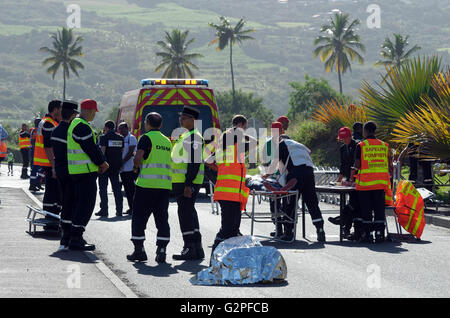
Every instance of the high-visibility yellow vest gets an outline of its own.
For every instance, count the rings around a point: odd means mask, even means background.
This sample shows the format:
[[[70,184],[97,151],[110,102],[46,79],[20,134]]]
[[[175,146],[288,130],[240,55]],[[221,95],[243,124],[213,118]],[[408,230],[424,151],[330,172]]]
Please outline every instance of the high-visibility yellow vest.
[[[78,124],[82,123],[88,125],[90,128],[95,142],[96,144],[96,136],[94,131],[88,122],[81,118],[76,118],[72,120],[67,133],[67,149],[68,169],[70,175],[84,174],[89,173],[98,172],[98,166],[92,162],[91,158],[84,152],[79,143],[75,142],[73,138],[73,131]]]
[[[37,130],[34,153],[34,165],[47,167],[51,167],[51,164],[48,158],[44,148],[44,144],[43,131],[44,127],[43,127],[46,122],[50,122],[54,127],[58,127],[58,123],[50,117],[46,116],[41,120],[37,129]]]
[[[389,145],[381,140],[375,139],[367,139],[359,143],[361,150],[361,166],[356,177],[355,175],[356,190],[360,191],[381,190],[388,192],[390,182],[389,171],[389,164],[388,160],[389,156]]]
[[[19,135],[19,149],[31,148],[31,142],[30,137],[21,137],[20,132]]]
[[[142,163],[139,176],[136,182],[136,185],[143,188],[160,189],[165,189],[170,190],[172,189],[171,152],[172,149],[170,140],[159,131],[150,131],[144,135],[151,139],[152,146],[150,154]]]
[[[184,150],[184,141],[192,135],[195,134],[201,138],[203,145],[203,138],[197,129],[187,132],[183,133],[176,142],[172,150],[171,157],[172,155],[172,162],[171,166],[172,170],[172,183],[185,183],[188,164],[192,157],[189,151]],[[194,155],[196,160],[201,161],[200,165],[199,170],[196,177],[193,181],[193,184],[202,185],[204,179],[203,146],[200,153],[200,148],[198,152],[199,158]]]

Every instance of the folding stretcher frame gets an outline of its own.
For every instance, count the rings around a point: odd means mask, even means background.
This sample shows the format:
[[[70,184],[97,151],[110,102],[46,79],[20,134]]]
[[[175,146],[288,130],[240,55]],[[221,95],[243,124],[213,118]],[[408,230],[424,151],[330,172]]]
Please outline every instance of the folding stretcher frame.
[[[243,215],[251,219],[251,236],[254,232],[254,222],[267,223],[274,223],[277,229],[278,223],[287,224],[285,223],[293,224],[293,237],[291,243],[295,241],[296,237],[296,232],[298,217],[298,203],[299,195],[298,191],[278,191],[274,192],[264,191],[257,191],[253,190],[249,193],[252,197],[252,209],[250,213],[244,210]],[[295,200],[295,212],[293,217],[288,216],[287,214],[280,210],[278,204],[276,204],[277,200],[284,200]],[[274,212],[256,212],[256,201],[260,204],[265,200],[274,202]],[[255,235],[259,237],[280,241],[277,237],[278,232],[274,237]],[[282,217],[282,222],[280,219]]]
[[[27,205],[28,210],[29,208],[28,214],[26,220],[29,224],[29,229],[27,232],[32,235],[36,234],[36,227],[39,226],[59,226],[60,218],[60,216],[31,206]],[[36,219],[37,215],[41,215],[45,217],[47,218],[40,218]],[[32,230],[33,227],[33,232]]]

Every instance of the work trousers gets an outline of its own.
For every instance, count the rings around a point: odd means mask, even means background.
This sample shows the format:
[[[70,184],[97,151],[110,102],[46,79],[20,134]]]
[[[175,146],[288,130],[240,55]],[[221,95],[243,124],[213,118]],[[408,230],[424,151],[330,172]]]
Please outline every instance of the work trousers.
[[[124,172],[120,173],[120,175],[125,192],[129,208],[132,210],[133,206],[133,201],[135,190],[135,181],[137,176],[136,175],[133,170],[128,172]]]
[[[14,164],[13,162],[8,162],[8,175],[9,173],[13,174],[13,170]]]
[[[357,191],[363,222],[363,228],[366,233],[373,231],[384,231],[385,227],[385,194],[384,190],[373,190],[369,191]]]
[[[23,168],[28,168],[30,160],[30,148],[22,148],[20,150],[22,157],[23,164]]]
[[[41,166],[33,165],[31,166],[30,179],[30,186],[37,186],[41,184],[41,178],[45,177],[44,176],[44,171]]]
[[[61,191],[60,186],[57,179],[52,177],[52,167],[44,167],[45,175],[45,191],[43,199],[43,210],[56,214],[60,215],[58,214],[61,212],[62,206]]]
[[[241,215],[240,202],[228,201],[218,201],[221,209],[221,227],[219,231],[216,236],[215,241],[213,247],[213,251],[219,243],[229,238],[238,236],[241,222]]]
[[[81,237],[85,230],[87,225],[89,222],[95,207],[96,198],[97,194],[97,173],[88,173],[90,174],[77,175],[73,175],[70,177],[73,183],[74,188],[75,192],[75,206],[73,212],[71,236],[74,237]]]
[[[200,233],[198,215],[195,206],[196,199],[199,191],[199,186],[195,185],[193,186],[193,190],[192,197],[188,198],[184,196],[184,184],[173,184],[174,188],[178,190],[174,193],[177,197],[178,211],[178,216],[180,227],[182,234],[185,246],[194,243],[201,243],[201,235]]]
[[[289,171],[287,178],[287,182],[294,178],[297,179],[297,183],[291,191],[299,191],[299,199],[301,194],[301,196],[304,201],[312,219],[312,222],[317,229],[322,228],[324,223],[315,189],[315,181],[313,168],[305,165],[300,166],[295,166],[293,171]],[[293,221],[295,218],[295,214],[297,210],[297,203],[294,199],[290,199],[286,206],[285,212]],[[289,223],[284,223],[284,227],[285,233],[289,234],[293,233],[294,224],[291,222]]]
[[[362,218],[361,211],[358,200],[358,192],[349,192],[349,204],[345,206],[345,207],[342,213],[344,230],[350,230],[353,224],[355,231],[362,231]]]
[[[157,236],[156,245],[163,248],[167,246],[170,240],[170,227],[168,221],[168,217],[169,197],[170,191],[163,189],[153,189],[136,186],[133,205],[132,222],[132,237],[131,239],[136,246],[142,246],[145,239],[145,231],[149,217],[153,213],[157,230]]]
[[[75,213],[75,208],[76,204],[75,197],[75,187],[73,182],[69,176],[61,176],[63,177],[58,176],[58,179],[60,186],[62,194],[62,207],[60,224],[63,234],[63,238],[70,238],[73,217]]]
[[[108,197],[107,193],[108,183],[108,178],[111,182],[114,195],[116,207],[116,214],[122,214],[123,210],[123,197],[121,191],[121,186],[119,178],[119,171],[111,171],[107,170],[104,174],[99,174],[98,180],[100,193],[100,200],[101,198],[100,207],[101,211],[106,214],[108,213]]]

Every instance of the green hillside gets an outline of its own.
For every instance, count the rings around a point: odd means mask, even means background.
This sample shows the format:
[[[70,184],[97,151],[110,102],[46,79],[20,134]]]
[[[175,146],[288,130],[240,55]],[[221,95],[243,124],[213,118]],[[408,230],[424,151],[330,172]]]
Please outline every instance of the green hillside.
[[[236,87],[253,93],[264,98],[264,104],[277,115],[288,111],[289,81],[302,81],[305,74],[315,77],[325,77],[334,88],[338,88],[336,73],[325,74],[321,61],[313,56],[313,40],[318,34],[321,25],[327,22],[333,9],[339,9],[362,21],[359,33],[367,49],[364,65],[352,65],[353,72],[343,75],[344,92],[357,98],[361,81],[378,79],[378,74],[383,70],[373,66],[379,55],[380,46],[386,36],[391,36],[393,32],[410,35],[410,42],[423,47],[419,54],[440,54],[445,64],[450,64],[450,3],[446,0],[405,0],[401,1],[383,0],[376,1],[382,11],[381,29],[370,29],[366,26],[367,8],[373,1],[351,0],[331,1],[319,0],[279,2],[275,0],[172,0],[168,1],[144,0],[78,0],[81,10],[81,29],[75,29],[75,33],[83,36],[84,57],[80,59],[86,67],[81,71],[80,78],[73,77],[68,82],[67,91],[68,97],[77,100],[92,98],[99,100],[102,111],[98,121],[102,121],[108,112],[119,103],[124,92],[139,87],[142,78],[159,76],[153,72],[158,62],[154,52],[158,50],[155,43],[163,38],[164,32],[174,28],[189,29],[192,37],[196,38],[191,50],[205,56],[195,62],[200,68],[195,77],[209,79],[212,88],[218,91],[231,89],[228,51],[218,52],[209,43],[214,37],[214,31],[208,27],[208,22],[216,22],[219,15],[229,16],[233,22],[244,16],[249,22],[249,26],[257,30],[252,36],[256,39],[236,48],[234,56]],[[20,121],[29,120],[38,112],[45,108],[48,100],[62,96],[62,75],[59,73],[54,81],[41,65],[45,55],[39,52],[39,47],[52,45],[48,35],[66,24],[67,16],[66,7],[75,1],[37,0],[1,0],[0,8],[0,121],[16,124]]]

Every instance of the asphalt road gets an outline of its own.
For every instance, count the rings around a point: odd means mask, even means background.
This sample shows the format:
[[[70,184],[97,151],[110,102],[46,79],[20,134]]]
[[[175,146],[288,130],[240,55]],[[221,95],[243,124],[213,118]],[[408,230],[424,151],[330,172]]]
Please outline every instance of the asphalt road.
[[[126,260],[126,254],[131,253],[133,246],[130,240],[131,234],[131,217],[100,219],[93,217],[87,228],[86,239],[97,246],[95,254],[125,283],[139,296],[164,298],[175,297],[191,298],[208,297],[243,298],[290,297],[304,298],[309,297],[450,297],[450,273],[448,269],[450,257],[450,230],[430,225],[426,227],[421,241],[375,244],[362,244],[338,241],[338,228],[326,221],[327,242],[323,244],[315,242],[315,230],[308,215],[306,220],[307,230],[306,241],[298,233],[296,242],[291,244],[273,242],[262,239],[263,244],[273,246],[279,249],[285,259],[288,270],[287,280],[284,284],[267,285],[212,287],[208,286],[194,286],[188,281],[192,276],[208,266],[211,245],[220,226],[220,217],[211,213],[211,205],[205,196],[197,204],[205,251],[207,258],[201,262],[189,262],[175,261],[171,259],[172,254],[180,252],[183,245],[176,212],[176,203],[170,203],[169,218],[171,229],[171,241],[168,247],[168,264],[158,265],[154,260],[156,233],[153,218],[148,222],[145,247],[150,260],[146,263],[134,264]],[[255,234],[267,235],[273,229],[273,225],[268,223],[256,223]],[[26,182],[10,179],[6,181],[3,174],[1,186],[26,186]],[[241,232],[245,235],[250,234],[251,220],[243,218]],[[109,196],[110,214],[114,215],[114,199],[110,191]],[[263,211],[268,211],[268,205],[264,203],[258,207]],[[394,229],[393,218],[388,218],[390,228]],[[331,207],[320,204],[323,210]],[[333,214],[324,214],[325,219]],[[99,204],[98,197],[96,211]]]

